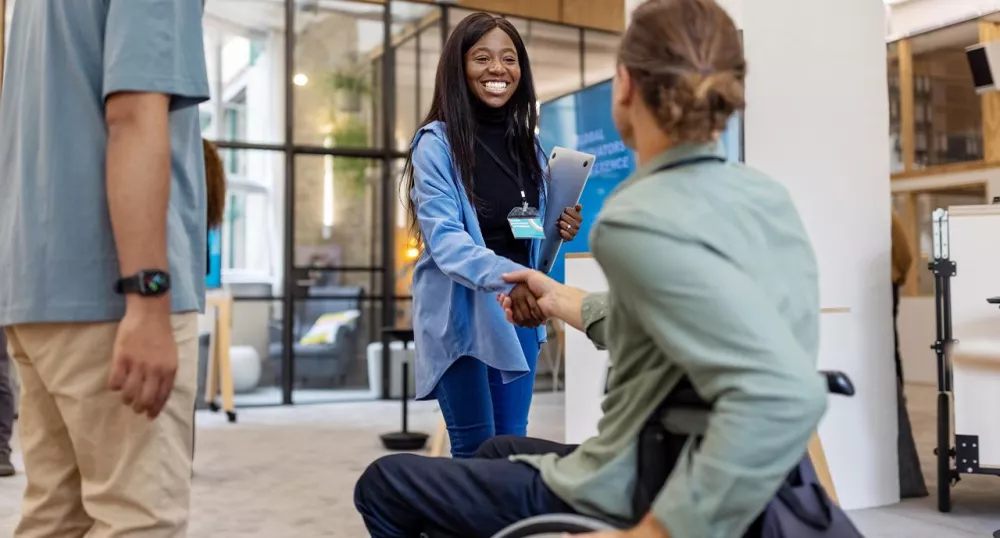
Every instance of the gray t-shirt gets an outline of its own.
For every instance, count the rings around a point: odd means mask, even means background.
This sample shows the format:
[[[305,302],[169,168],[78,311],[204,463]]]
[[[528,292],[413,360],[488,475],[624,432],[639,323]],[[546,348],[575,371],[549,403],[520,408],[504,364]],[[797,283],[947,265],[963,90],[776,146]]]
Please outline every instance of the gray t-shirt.
[[[206,191],[198,105],[209,98],[203,43],[201,0],[21,0],[14,7],[0,109],[0,325],[40,322],[94,322],[121,319],[125,301],[112,289],[120,275],[106,196],[105,172],[107,139],[104,102],[109,95],[125,91],[152,92],[171,95],[171,182],[168,218],[168,253],[173,282],[172,300],[174,313],[204,309],[206,245]]]

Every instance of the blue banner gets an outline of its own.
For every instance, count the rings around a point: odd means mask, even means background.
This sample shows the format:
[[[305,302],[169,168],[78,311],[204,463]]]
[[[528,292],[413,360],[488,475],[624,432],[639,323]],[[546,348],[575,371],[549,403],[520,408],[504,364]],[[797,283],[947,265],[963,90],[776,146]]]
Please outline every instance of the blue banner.
[[[564,244],[549,274],[556,280],[564,282],[565,253],[589,253],[589,234],[591,227],[607,196],[636,169],[634,153],[622,142],[614,125],[611,109],[613,83],[609,80],[542,104],[540,110],[539,137],[543,147],[550,152],[556,145],[596,155],[596,160],[586,187],[581,197],[584,221],[578,236],[574,241]],[[739,118],[734,116],[722,138],[730,161],[742,161],[742,132]],[[547,208],[551,211],[560,211],[564,208]]]

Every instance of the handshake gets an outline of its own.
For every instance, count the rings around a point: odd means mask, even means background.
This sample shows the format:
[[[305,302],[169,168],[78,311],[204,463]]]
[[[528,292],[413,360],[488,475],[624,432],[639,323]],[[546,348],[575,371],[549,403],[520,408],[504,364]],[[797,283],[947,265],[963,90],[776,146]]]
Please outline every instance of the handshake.
[[[560,318],[563,302],[563,291],[565,287],[539,271],[531,270],[524,270],[503,275],[503,279],[507,282],[515,285],[509,293],[498,294],[497,299],[505,312],[508,322],[524,327],[531,328],[537,327],[545,323],[549,318]]]

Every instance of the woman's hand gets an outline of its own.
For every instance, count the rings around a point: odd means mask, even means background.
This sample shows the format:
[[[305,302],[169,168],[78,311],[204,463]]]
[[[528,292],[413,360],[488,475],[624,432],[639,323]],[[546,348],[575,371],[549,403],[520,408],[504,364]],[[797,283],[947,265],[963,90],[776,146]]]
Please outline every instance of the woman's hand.
[[[503,276],[506,282],[517,284],[510,295],[504,294],[498,294],[498,300],[505,311],[508,321],[515,324],[522,325],[521,321],[523,317],[516,307],[514,293],[521,289],[527,292],[539,310],[543,321],[556,315],[555,300],[556,302],[555,291],[559,284],[546,275],[534,270],[527,270],[521,272]]]
[[[583,207],[579,203],[574,207],[566,208],[561,215],[559,221],[559,228],[561,237],[565,241],[573,241],[579,232],[583,219],[581,212]]]
[[[501,295],[500,301],[504,306],[508,321],[520,326],[530,328],[537,327],[546,322],[546,317],[537,302],[536,297],[525,283],[518,283],[512,290],[509,295]]]

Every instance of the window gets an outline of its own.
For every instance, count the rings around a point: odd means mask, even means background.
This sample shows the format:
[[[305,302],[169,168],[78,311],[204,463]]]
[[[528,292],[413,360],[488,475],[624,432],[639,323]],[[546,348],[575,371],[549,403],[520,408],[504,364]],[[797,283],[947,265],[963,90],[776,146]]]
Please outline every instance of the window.
[[[282,270],[282,221],[283,209],[279,201],[283,199],[284,179],[284,153],[276,151],[252,150],[221,150],[219,154],[226,166],[227,182],[227,200],[221,233],[222,245],[222,278],[224,284],[243,283],[257,283],[271,286],[275,295],[280,293]]]
[[[396,122],[394,135],[395,149],[406,152],[416,129],[429,111],[434,91],[436,70],[441,50],[441,10],[437,7],[395,0],[392,5],[393,37],[396,69],[394,83],[396,95]]]
[[[357,148],[380,147],[383,141],[376,137],[373,128],[380,106],[375,97],[376,72],[373,57],[380,56],[385,34],[383,19],[384,6],[370,3],[333,0],[315,0],[297,5],[294,62],[295,114],[294,142],[301,145],[324,146],[330,138],[330,148]]]
[[[976,93],[965,52],[966,47],[979,42],[978,21],[971,21],[911,38],[914,78],[915,164],[918,168],[979,160],[983,159],[982,144],[982,122],[981,99]],[[890,70],[898,68],[898,63],[893,61],[890,47]],[[890,100],[899,89],[893,87],[890,76]],[[891,116],[893,128],[898,129],[897,119]]]
[[[200,105],[202,114],[211,119],[207,124],[203,122],[203,136],[213,140],[253,143],[281,143],[284,138],[284,11],[283,2],[249,2],[245,0],[206,0],[203,22],[207,72],[211,91],[211,100]]]
[[[299,267],[323,266],[328,267],[373,268],[381,264],[381,187],[381,168],[377,162],[369,159],[323,156],[302,155],[296,157],[295,213],[294,217],[295,265]]]
[[[543,102],[581,88],[582,82],[580,47],[580,29],[547,23],[510,17],[510,21],[522,36],[529,56],[538,100]]]
[[[588,86],[608,79],[614,76],[617,63],[617,51],[621,39],[620,35],[590,30],[586,30],[584,37],[584,83]]]
[[[4,59],[6,52],[6,46],[9,40],[10,30],[10,24],[13,12],[13,8],[16,0],[7,0],[4,6],[4,0],[0,0],[0,14],[2,26],[0,33],[0,69],[4,69]]]

